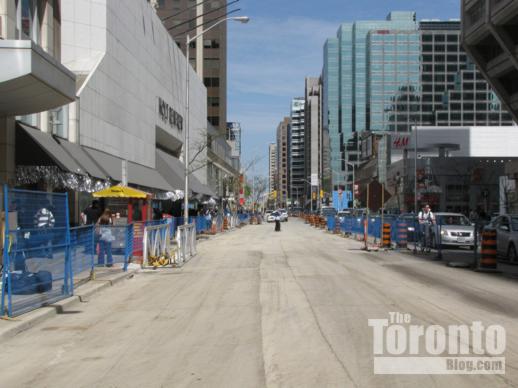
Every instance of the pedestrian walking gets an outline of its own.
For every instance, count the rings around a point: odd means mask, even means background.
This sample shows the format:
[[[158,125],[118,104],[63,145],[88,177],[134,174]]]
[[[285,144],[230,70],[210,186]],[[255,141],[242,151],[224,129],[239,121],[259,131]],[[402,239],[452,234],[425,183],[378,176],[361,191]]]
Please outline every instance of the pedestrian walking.
[[[113,223],[111,218],[111,214],[109,209],[105,209],[105,210],[99,219],[97,223],[97,227],[99,228],[99,246],[98,265],[105,266],[105,254],[107,257],[106,267],[113,267],[112,243],[115,239],[112,232],[111,227]]]
[[[280,232],[281,230],[281,217],[280,213],[277,212],[273,213],[273,214],[275,222],[275,232]]]

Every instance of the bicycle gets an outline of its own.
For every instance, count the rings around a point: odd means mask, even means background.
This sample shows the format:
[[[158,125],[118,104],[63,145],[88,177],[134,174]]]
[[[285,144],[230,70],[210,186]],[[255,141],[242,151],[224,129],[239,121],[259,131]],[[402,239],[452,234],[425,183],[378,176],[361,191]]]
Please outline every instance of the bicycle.
[[[431,228],[433,224],[434,223],[428,222],[424,222],[420,224],[420,231],[421,237],[419,242],[420,248],[421,253],[429,253],[431,252],[432,244],[432,237]]]

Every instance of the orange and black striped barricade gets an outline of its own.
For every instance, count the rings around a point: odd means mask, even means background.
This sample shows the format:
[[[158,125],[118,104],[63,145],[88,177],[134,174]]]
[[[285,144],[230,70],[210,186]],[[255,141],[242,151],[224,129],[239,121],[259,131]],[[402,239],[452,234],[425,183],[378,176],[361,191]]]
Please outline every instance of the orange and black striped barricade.
[[[391,224],[389,223],[384,223],[382,229],[382,247],[386,248],[390,248],[391,246]]]
[[[228,221],[228,217],[224,217],[223,222],[223,230],[228,230],[229,228]]]
[[[488,271],[493,272],[497,270],[497,233],[495,229],[487,229],[482,232],[481,247],[481,254],[477,264],[476,271]]]

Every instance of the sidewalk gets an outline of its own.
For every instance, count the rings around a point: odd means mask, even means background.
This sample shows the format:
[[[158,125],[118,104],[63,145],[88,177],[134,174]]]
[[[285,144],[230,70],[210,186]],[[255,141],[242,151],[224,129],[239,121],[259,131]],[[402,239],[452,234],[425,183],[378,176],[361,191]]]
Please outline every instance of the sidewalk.
[[[75,285],[74,296],[68,298],[50,305],[42,307],[30,312],[11,319],[7,318],[0,319],[0,342],[4,341],[15,336],[20,333],[33,327],[47,319],[56,315],[73,313],[73,307],[79,303],[86,303],[94,295],[125,280],[133,278],[139,269],[130,268],[127,272],[123,272],[120,268],[103,268],[96,268],[95,276],[95,280],[89,280],[91,274],[86,271],[78,275]]]
[[[92,281],[90,271],[84,271],[74,276],[74,296],[24,314],[14,318],[0,318],[0,342],[4,341],[12,337],[41,323],[51,317],[62,314],[74,314],[73,307],[79,303],[87,303],[92,296],[107,289],[125,280],[133,278],[137,272],[142,271],[139,264],[130,264],[127,272],[122,272],[122,264],[116,264],[113,268],[99,267],[95,267],[95,277]],[[197,236],[197,242],[198,244],[219,238],[240,228],[235,228],[215,235],[203,234]]]

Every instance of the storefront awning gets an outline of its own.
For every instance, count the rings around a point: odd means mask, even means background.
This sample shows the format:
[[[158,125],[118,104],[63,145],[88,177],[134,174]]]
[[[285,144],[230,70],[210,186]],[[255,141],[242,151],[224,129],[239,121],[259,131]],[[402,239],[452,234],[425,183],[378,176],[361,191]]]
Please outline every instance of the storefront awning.
[[[137,185],[161,190],[169,192],[170,191],[174,191],[174,187],[173,187],[161,176],[157,170],[137,164],[132,162],[128,162],[128,180],[129,182]]]
[[[176,189],[183,190],[185,186],[184,175],[185,177],[185,166],[183,162],[171,155],[161,150],[157,149],[157,169],[166,180]],[[192,173],[189,177],[189,191],[198,194],[216,197],[216,194],[208,187],[200,182]]]
[[[105,179],[109,176],[105,171],[101,169],[99,165],[92,159],[80,145],[76,144],[60,139],[56,139],[72,158],[76,160],[78,164],[82,166],[83,170],[87,172],[90,176],[101,179]]]
[[[128,182],[139,186],[166,191],[173,191],[174,189],[158,172],[157,170],[131,162],[127,162],[127,168]],[[122,180],[122,159],[98,150],[86,147],[83,147],[86,151],[113,180],[121,182]]]
[[[82,147],[92,159],[93,158],[99,165],[107,174],[110,178],[116,181],[122,181],[122,159],[116,157],[100,151],[87,147]]]
[[[185,185],[184,178],[184,166],[182,162],[178,159],[171,155],[157,148],[156,153],[156,167],[158,171],[171,186],[176,190],[183,190]]]
[[[17,142],[19,146],[17,154],[17,164],[27,165],[34,164],[34,155],[32,155],[30,149],[27,145],[26,141],[27,137],[36,143],[62,170],[79,174],[86,175],[87,171],[85,171],[81,165],[69,155],[61,145],[50,135],[28,125],[18,122],[17,125]]]
[[[74,74],[35,43],[30,40],[0,40],[0,116],[9,116],[22,115],[40,112],[59,107],[75,101],[76,83]]]

